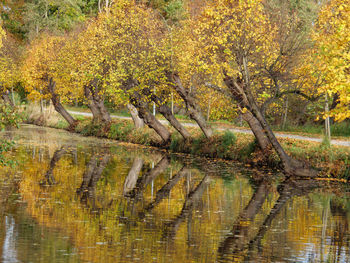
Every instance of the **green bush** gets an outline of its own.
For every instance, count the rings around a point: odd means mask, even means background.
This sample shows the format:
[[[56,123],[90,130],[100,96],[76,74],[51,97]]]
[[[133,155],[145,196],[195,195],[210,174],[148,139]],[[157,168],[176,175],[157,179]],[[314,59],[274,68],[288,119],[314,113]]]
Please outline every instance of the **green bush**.
[[[345,164],[342,172],[341,177],[345,179],[350,180],[350,159],[346,157],[345,162],[344,160],[344,164]]]
[[[16,127],[18,128],[20,122],[22,121],[23,117],[19,112],[18,112],[16,107],[12,107],[8,105],[4,104],[0,104],[0,129],[3,130],[7,127]]]
[[[5,140],[0,140],[0,165],[3,166],[13,165],[17,163],[15,162],[17,161],[8,159],[4,156],[4,152],[5,153],[9,151],[13,148],[14,144],[14,142]]]
[[[116,123],[113,123],[111,126],[108,134],[107,137],[112,139],[123,140],[125,141],[129,133],[132,132],[133,128],[133,125],[129,123],[125,122],[120,122]]]
[[[81,131],[82,135],[87,136],[99,136],[101,130],[101,126],[99,125],[94,124],[90,123],[92,124],[85,125],[82,129]]]
[[[335,136],[350,136],[350,122],[347,122],[345,121],[340,123],[336,123],[332,125],[331,126],[331,134]]]
[[[232,148],[235,144],[237,140],[235,134],[228,130],[226,130],[224,134],[221,136],[220,141],[221,139],[221,143],[217,148],[217,156],[220,158],[226,158],[230,156],[232,152],[233,149]]]

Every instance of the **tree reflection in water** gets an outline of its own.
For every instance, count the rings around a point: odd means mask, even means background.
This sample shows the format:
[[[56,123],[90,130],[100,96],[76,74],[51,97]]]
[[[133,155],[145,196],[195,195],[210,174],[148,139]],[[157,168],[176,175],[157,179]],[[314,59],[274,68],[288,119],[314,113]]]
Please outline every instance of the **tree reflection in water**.
[[[259,171],[262,175],[254,176],[255,171],[249,168],[249,176],[236,164],[211,161],[187,159],[181,156],[170,157],[159,152],[143,154],[133,152],[128,148],[114,148],[89,146],[85,147],[65,146],[59,143],[54,147],[36,146],[35,155],[29,146],[19,149],[16,153],[22,161],[21,167],[25,175],[18,184],[18,190],[26,204],[26,210],[39,224],[61,232],[64,236],[69,236],[81,255],[81,260],[88,262],[128,262],[139,259],[144,262],[206,262],[231,262],[232,260],[256,262],[293,260],[297,262],[315,257],[318,261],[343,262],[347,257],[349,245],[348,210],[345,198],[336,198],[330,195],[332,188],[326,194],[312,190],[319,185],[316,181],[286,180],[281,183],[264,179],[263,171]],[[2,250],[5,238],[5,229],[3,223],[0,229],[0,251]],[[325,195],[325,202],[317,200]],[[326,256],[320,259],[322,252]],[[14,217],[16,225],[18,217]],[[314,246],[311,252],[309,246]]]
[[[103,153],[93,155],[88,163],[85,171],[83,175],[83,180],[81,186],[77,189],[77,193],[80,197],[81,202],[86,205],[90,205],[92,212],[98,213],[101,209],[96,206],[96,196],[95,194],[96,190],[96,186],[101,177],[102,174],[108,163],[110,159],[110,154],[107,152],[101,152]]]
[[[261,240],[265,236],[266,232],[270,229],[272,222],[291,198],[295,196],[302,196],[307,194],[318,186],[319,182],[312,180],[299,180],[287,179],[278,186],[279,199],[278,199],[260,227],[257,233],[254,233],[252,227],[253,226],[252,222],[256,216],[260,211],[262,206],[265,201],[270,189],[269,182],[264,180],[259,183],[257,188],[250,201],[248,204],[238,217],[230,233],[219,247],[218,252],[218,257],[219,261],[227,261],[228,258],[239,259],[244,258],[244,261],[250,261],[252,256],[252,252],[257,248],[259,252],[262,252]]]

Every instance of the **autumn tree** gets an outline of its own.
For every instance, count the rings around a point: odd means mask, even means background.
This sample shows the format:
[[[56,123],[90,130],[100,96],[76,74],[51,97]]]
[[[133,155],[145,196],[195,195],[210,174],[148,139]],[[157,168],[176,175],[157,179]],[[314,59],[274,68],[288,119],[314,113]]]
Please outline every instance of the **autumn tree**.
[[[334,108],[330,114],[338,121],[342,121],[350,117],[350,68],[349,64],[350,58],[350,48],[349,44],[350,40],[350,3],[345,0],[332,0],[325,5],[320,13],[316,26],[313,38],[316,44],[317,50],[317,61],[322,72],[324,81],[324,85],[319,88],[319,92],[324,96],[326,94],[330,97],[334,97]]]
[[[55,77],[56,73],[60,71],[59,56],[59,51],[64,45],[65,37],[51,36],[45,34],[31,43],[30,47],[27,51],[22,70],[27,90],[30,94],[29,96],[33,99],[44,98],[51,99],[56,111],[68,122],[71,129],[78,123],[68,112],[63,106],[61,102],[61,96],[65,96],[63,88],[57,85]]]
[[[143,5],[127,1],[117,1],[108,12],[102,13],[94,25],[89,31],[89,40],[94,39],[91,43],[99,47],[93,49],[93,54],[86,53],[96,58],[93,68],[98,69],[101,73],[93,75],[98,77],[101,84],[101,92],[105,92],[111,96],[119,95],[124,97],[127,103],[131,103],[138,110],[138,114],[144,121],[149,126],[157,132],[165,143],[170,140],[170,133],[166,127],[157,120],[149,110],[149,103],[154,102],[157,106],[159,111],[170,123],[176,129],[186,138],[190,136],[186,130],[175,118],[166,103],[168,99],[168,86],[166,73],[165,69],[169,67],[169,53],[164,36],[165,31],[164,26],[157,13]]]
[[[17,42],[9,36],[9,34],[4,31],[0,32],[0,40],[1,38],[0,47],[0,93],[2,97],[6,104],[13,106],[13,101],[9,97],[9,91],[12,90],[17,80],[18,74],[18,57]]]
[[[262,112],[262,108],[265,93],[269,97],[277,92],[282,92],[285,74],[294,69],[299,57],[299,50],[293,45],[284,45],[292,42],[281,41],[277,25],[271,22],[261,1],[257,0],[251,1],[240,1],[222,0],[208,5],[196,23],[193,38],[197,41],[200,52],[200,67],[210,75],[218,75],[212,80],[216,84],[215,89],[229,97],[244,115],[262,150],[267,150],[270,144],[274,148],[280,158],[286,173],[301,176],[313,176],[314,172],[305,168],[304,164],[290,157],[284,150],[274,135]]]

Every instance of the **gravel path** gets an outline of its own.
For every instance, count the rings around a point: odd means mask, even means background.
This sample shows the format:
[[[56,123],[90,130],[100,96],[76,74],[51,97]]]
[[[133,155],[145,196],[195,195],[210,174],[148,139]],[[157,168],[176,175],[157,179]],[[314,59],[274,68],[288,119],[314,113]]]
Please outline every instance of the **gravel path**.
[[[281,138],[287,138],[301,140],[315,142],[322,142],[322,139],[313,137],[297,135],[280,133],[276,132],[275,133],[276,137]],[[219,130],[229,130],[233,132],[238,133],[252,134],[252,131],[248,129],[226,128],[220,128],[220,127],[216,129]],[[350,141],[344,140],[331,140],[331,144],[341,146],[350,147]],[[91,117],[92,115],[93,114],[87,112],[67,111],[72,114]],[[112,118],[124,119],[131,120],[131,117],[120,116],[116,115],[111,115]],[[194,123],[181,123],[186,127],[198,127],[198,125]],[[159,120],[160,122],[164,124],[168,124],[168,121],[164,120]]]

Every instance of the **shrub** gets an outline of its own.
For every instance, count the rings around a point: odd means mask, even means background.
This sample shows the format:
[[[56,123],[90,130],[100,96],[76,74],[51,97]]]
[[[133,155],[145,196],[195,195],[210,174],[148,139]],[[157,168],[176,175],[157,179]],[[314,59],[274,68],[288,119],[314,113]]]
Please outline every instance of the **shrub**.
[[[22,114],[19,113],[16,107],[12,107],[6,104],[0,104],[0,129],[3,130],[7,127],[18,127],[20,122],[22,121]]]

